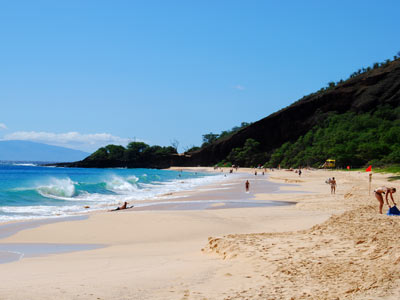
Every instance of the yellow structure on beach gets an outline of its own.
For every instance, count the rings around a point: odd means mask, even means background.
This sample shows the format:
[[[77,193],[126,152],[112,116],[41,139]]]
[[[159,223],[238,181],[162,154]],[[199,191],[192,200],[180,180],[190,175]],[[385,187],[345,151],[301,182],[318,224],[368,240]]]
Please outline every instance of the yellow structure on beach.
[[[327,159],[325,163],[324,163],[322,167],[325,168],[335,168],[336,164],[335,163],[336,161],[332,159]]]

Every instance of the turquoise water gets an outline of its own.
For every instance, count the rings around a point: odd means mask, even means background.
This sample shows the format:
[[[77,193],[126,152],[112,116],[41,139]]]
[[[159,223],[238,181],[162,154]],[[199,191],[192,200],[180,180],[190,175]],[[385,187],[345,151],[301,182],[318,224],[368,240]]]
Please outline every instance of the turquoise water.
[[[150,199],[167,198],[169,193],[192,189],[198,186],[208,184],[222,179],[222,175],[213,175],[205,173],[185,172],[149,169],[98,169],[64,168],[43,167],[31,164],[1,163],[0,168],[0,222],[4,221],[66,216],[89,211],[110,208],[121,204],[125,201],[137,205],[146,200]]]

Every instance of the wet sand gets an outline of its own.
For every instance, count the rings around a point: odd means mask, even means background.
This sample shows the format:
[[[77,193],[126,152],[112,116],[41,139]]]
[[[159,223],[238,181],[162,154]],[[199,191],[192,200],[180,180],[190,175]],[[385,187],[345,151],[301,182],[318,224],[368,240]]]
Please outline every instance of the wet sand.
[[[225,182],[211,185],[201,186],[192,191],[177,192],[167,194],[171,199],[146,201],[144,204],[136,206],[131,210],[199,210],[208,209],[231,208],[262,207],[271,206],[292,205],[295,203],[288,201],[280,201],[276,199],[266,200],[256,199],[256,193],[260,194],[264,193],[277,194],[289,194],[293,192],[289,190],[281,190],[287,187],[293,187],[295,184],[280,183],[269,181],[267,176],[253,176],[246,173],[228,174]],[[244,183],[248,178],[251,182],[251,187],[249,192],[245,192]],[[298,191],[298,193],[307,193],[304,191]]]
[[[0,264],[4,263],[8,263],[13,261],[17,261],[23,258],[33,257],[40,256],[45,256],[51,254],[56,254],[72,252],[79,251],[84,251],[96,249],[101,248],[107,245],[85,244],[62,244],[40,243],[0,243]]]
[[[31,220],[27,221],[15,222],[16,221],[3,224],[0,224],[0,239],[2,239],[8,237],[17,233],[18,232],[23,230],[35,228],[44,225],[52,223],[64,222],[69,221],[74,221],[87,219],[88,217],[87,215],[83,215],[81,216],[76,216],[66,217],[47,219]]]

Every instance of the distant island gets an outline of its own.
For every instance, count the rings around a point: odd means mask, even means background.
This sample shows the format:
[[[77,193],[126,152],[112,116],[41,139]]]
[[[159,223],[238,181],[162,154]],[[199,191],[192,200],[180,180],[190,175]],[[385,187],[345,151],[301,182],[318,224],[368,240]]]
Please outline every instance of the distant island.
[[[143,143],[130,143],[127,148],[111,145],[101,148],[83,160],[59,166],[82,167],[136,167],[165,168],[171,166],[209,166],[214,165],[229,166],[233,164],[245,167],[263,166],[268,167],[318,167],[328,158],[335,158],[338,167],[352,166],[359,167],[371,164],[375,166],[400,164],[400,59],[396,56],[382,63],[376,63],[371,67],[363,68],[355,72],[346,80],[331,82],[327,86],[260,120],[252,124],[246,123],[220,134],[210,133],[203,135],[203,145],[194,147],[179,155],[174,147],[149,146]]]
[[[0,161],[30,161],[57,162],[71,162],[83,159],[89,155],[89,153],[77,150],[62,147],[27,141],[15,140],[9,140],[5,141],[0,141]]]

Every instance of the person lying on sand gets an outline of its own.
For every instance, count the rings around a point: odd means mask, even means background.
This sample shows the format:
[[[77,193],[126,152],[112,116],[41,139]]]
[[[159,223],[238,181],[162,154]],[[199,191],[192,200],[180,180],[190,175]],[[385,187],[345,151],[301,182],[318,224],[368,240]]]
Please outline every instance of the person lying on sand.
[[[128,209],[134,207],[133,205],[128,207],[127,204],[129,203],[125,202],[124,203],[122,206],[118,207],[115,209],[114,209],[110,211],[115,211],[119,210]]]
[[[394,205],[396,205],[393,198],[393,193],[397,192],[396,191],[396,188],[392,187],[389,188],[389,187],[382,186],[375,189],[374,192],[375,196],[379,202],[379,211],[381,215],[384,202],[382,194],[386,194],[385,199],[387,204],[390,209],[392,207],[389,205],[388,198],[389,194]]]

